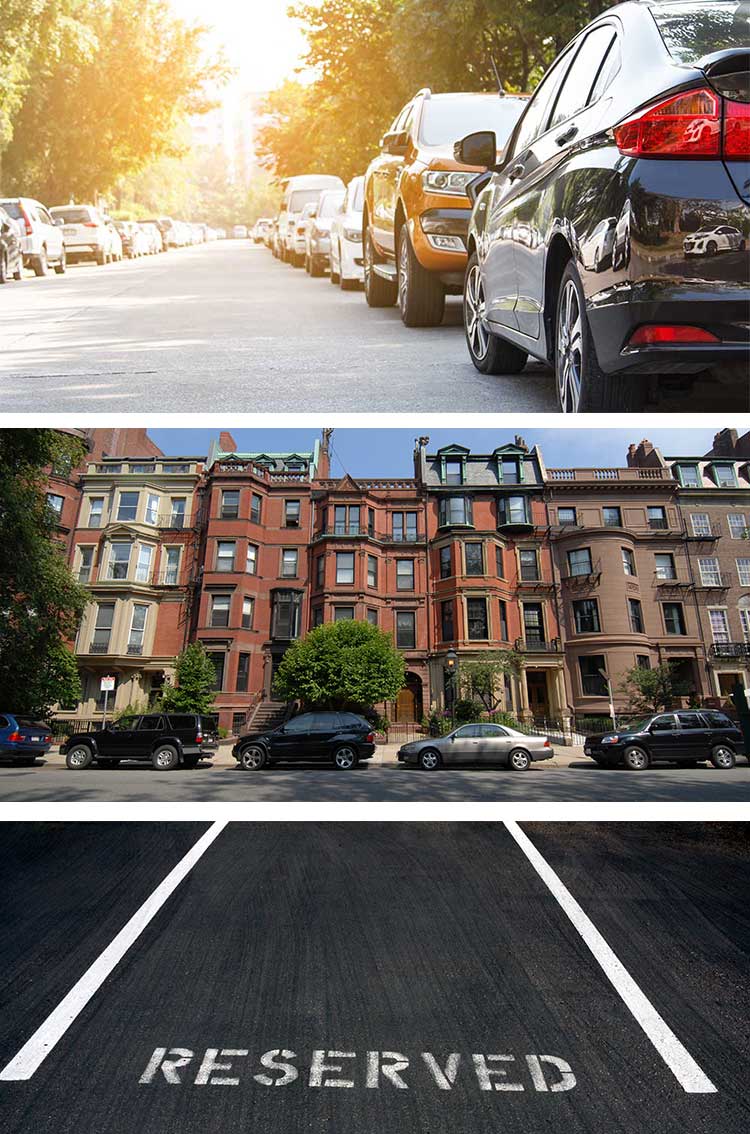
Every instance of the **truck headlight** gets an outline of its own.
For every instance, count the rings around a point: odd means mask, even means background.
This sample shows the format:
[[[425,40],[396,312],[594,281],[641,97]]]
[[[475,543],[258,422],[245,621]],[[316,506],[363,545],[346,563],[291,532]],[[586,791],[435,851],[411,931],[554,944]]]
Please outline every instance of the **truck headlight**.
[[[470,172],[444,171],[438,170],[427,170],[422,175],[422,181],[423,189],[428,192],[441,193],[452,195],[467,195],[466,190],[468,183],[476,177],[476,173]]]

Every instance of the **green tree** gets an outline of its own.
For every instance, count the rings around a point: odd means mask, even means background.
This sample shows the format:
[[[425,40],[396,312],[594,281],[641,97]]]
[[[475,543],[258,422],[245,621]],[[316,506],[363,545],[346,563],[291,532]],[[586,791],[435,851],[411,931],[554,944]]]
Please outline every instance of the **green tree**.
[[[394,646],[391,636],[366,622],[342,621],[323,625],[312,630],[305,638],[294,643],[283,656],[274,682],[274,693],[288,700],[299,700],[309,709],[367,708],[384,701],[395,699],[404,684],[406,668],[404,658]]]
[[[465,697],[479,700],[486,712],[491,714],[502,708],[504,696],[504,680],[506,676],[519,674],[523,663],[523,655],[513,649],[486,652],[479,660],[462,662],[459,672],[459,678],[462,691]]]
[[[674,663],[665,662],[649,669],[637,666],[625,672],[620,690],[627,695],[629,704],[635,713],[650,713],[670,709],[677,699],[689,693],[687,683],[677,678]]]
[[[59,540],[55,517],[46,503],[47,468],[54,466],[76,469],[84,459],[84,444],[73,436],[46,429],[0,430],[0,704],[22,714],[46,718],[56,703],[71,707],[80,697],[81,690],[76,661],[68,643],[74,637],[89,598],[87,590],[74,580],[67,565],[64,545]]]
[[[201,643],[194,643],[187,646],[175,661],[175,684],[164,689],[162,700],[163,708],[168,711],[197,713],[204,714],[210,711],[215,698],[216,670],[214,663]]]

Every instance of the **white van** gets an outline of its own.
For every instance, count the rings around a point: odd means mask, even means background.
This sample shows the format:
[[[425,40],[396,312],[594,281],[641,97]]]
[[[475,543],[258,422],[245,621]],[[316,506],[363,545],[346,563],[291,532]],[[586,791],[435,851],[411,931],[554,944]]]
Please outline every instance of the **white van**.
[[[301,175],[282,180],[283,196],[278,221],[280,259],[293,263],[294,267],[302,267],[304,263],[304,253],[295,251],[294,243],[296,222],[306,204],[317,204],[321,193],[326,189],[346,189],[341,177],[327,175]]]

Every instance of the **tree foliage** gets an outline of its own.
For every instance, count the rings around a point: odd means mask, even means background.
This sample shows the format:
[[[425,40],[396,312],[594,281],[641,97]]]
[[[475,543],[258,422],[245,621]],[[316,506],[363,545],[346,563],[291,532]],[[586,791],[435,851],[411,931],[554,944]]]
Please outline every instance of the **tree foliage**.
[[[671,709],[677,699],[686,695],[688,691],[687,683],[677,678],[674,663],[664,662],[649,669],[637,666],[627,671],[624,675],[621,690],[628,697],[629,705],[635,713],[650,713]]]
[[[487,713],[494,713],[503,706],[504,694],[504,680],[506,676],[518,674],[523,664],[523,655],[513,649],[486,652],[480,659],[462,662],[459,673],[459,679],[462,691],[465,697],[472,700],[477,698]]]
[[[177,657],[175,665],[175,685],[165,687],[162,697],[162,706],[166,711],[208,713],[215,700],[216,668],[202,643],[192,643]]]
[[[282,657],[274,684],[274,693],[288,700],[300,700],[307,709],[324,709],[367,708],[384,701],[395,699],[404,684],[406,667],[403,656],[394,646],[391,636],[368,623],[348,620],[323,625],[312,630],[305,638],[294,643]]]
[[[266,161],[281,177],[306,172],[337,173],[345,179],[362,172],[377,151],[378,140],[407,100],[425,85],[435,91],[496,90],[494,60],[506,91],[531,91],[565,43],[591,19],[609,5],[605,0],[497,0],[328,0],[317,3],[301,3],[289,10],[302,24],[308,47],[303,63],[315,78],[310,84],[288,81],[269,95],[266,106],[268,121],[258,137]]]
[[[47,466],[79,467],[84,455],[83,443],[72,436],[45,429],[0,430],[0,705],[23,715],[46,717],[56,702],[68,707],[80,698],[80,683],[75,657],[67,644],[75,635],[88,598],[87,590],[75,581],[67,565],[65,550],[58,538],[55,519],[46,502]]]
[[[9,77],[8,101],[1,104],[8,121],[3,167],[3,192],[35,195],[50,205],[70,200],[94,200],[98,193],[106,193],[120,177],[138,170],[162,154],[177,152],[175,127],[185,117],[205,111],[212,105],[206,94],[209,84],[221,81],[228,72],[222,59],[203,59],[204,28],[175,18],[167,0],[32,0],[40,10],[21,63]],[[0,52],[0,82],[3,75]]]

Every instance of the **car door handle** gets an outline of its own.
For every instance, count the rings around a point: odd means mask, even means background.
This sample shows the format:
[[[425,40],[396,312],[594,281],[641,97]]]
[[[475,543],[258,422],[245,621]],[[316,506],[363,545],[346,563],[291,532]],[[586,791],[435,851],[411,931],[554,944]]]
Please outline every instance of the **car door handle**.
[[[512,167],[508,175],[508,180],[511,182],[521,177],[525,171],[525,167],[523,163],[518,163]]]
[[[572,125],[555,138],[556,144],[562,146],[574,138],[578,132],[578,126]]]

